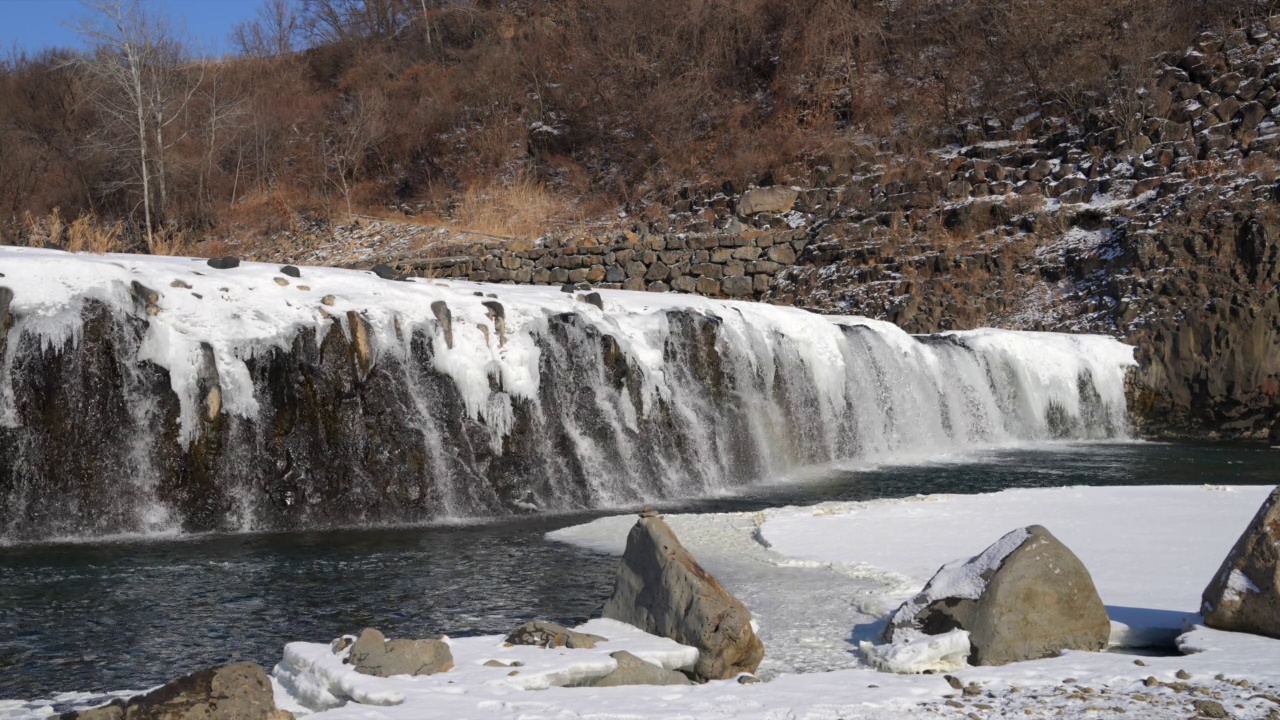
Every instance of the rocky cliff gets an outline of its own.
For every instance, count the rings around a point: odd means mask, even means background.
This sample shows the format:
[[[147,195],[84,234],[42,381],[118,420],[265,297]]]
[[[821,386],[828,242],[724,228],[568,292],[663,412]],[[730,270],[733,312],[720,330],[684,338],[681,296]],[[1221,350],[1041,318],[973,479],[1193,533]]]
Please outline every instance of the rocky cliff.
[[[1118,87],[1113,96],[1082,113],[1058,105],[1028,106],[1011,123],[984,117],[954,129],[952,144],[926,156],[901,156],[872,142],[852,153],[816,158],[809,177],[784,179],[791,185],[742,191],[720,186],[689,187],[677,197],[637,206],[624,231],[553,236],[496,247],[492,243],[452,245],[449,257],[399,259],[398,273],[535,284],[576,283],[754,299],[832,313],[887,319],[916,334],[984,326],[1111,334],[1137,346],[1141,367],[1130,380],[1132,420],[1145,437],[1280,439],[1280,218],[1277,179],[1280,174],[1280,17],[1228,33],[1205,33],[1186,51],[1156,59],[1145,87]]]

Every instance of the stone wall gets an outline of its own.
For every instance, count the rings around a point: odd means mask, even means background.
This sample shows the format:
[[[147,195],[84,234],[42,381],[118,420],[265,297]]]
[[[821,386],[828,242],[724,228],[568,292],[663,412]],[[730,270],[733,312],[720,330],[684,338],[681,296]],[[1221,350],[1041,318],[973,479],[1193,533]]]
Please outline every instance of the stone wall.
[[[720,232],[641,234],[632,230],[602,237],[542,238],[539,242],[517,241],[498,249],[481,243],[458,249],[462,252],[454,257],[407,259],[389,263],[398,275],[466,279],[477,282],[550,284],[587,283],[598,288],[661,292],[671,291],[741,299],[758,299],[770,290],[778,273],[794,264],[799,253],[808,245],[811,236],[805,229],[767,230],[747,227],[733,221]]]

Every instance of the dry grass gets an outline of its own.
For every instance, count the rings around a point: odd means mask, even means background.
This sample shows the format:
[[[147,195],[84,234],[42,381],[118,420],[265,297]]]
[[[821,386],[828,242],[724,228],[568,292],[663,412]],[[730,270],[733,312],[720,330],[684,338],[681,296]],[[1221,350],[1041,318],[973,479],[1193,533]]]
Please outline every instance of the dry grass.
[[[507,184],[487,184],[470,187],[462,196],[452,215],[450,224],[455,230],[487,234],[509,238],[541,236],[555,223],[570,220],[571,210],[568,203],[547,190],[539,183],[526,178]]]
[[[61,216],[60,210],[56,208],[50,214],[38,218],[27,212],[24,219],[27,243],[32,246],[40,247],[46,244],[52,244],[73,252],[89,252],[99,254],[130,251],[131,244],[126,237],[121,222],[102,223],[92,214],[83,215],[68,223]]]
[[[41,247],[51,244],[71,252],[79,252],[99,254],[116,253],[146,252],[145,241],[130,236],[122,222],[104,222],[92,213],[83,215],[69,222],[62,218],[60,210],[56,208],[47,215],[39,217],[27,214],[24,219],[26,230],[25,236],[27,244],[34,247]],[[193,242],[187,232],[179,230],[161,229],[153,233],[153,245],[149,253],[159,255],[206,255],[201,250],[217,250],[212,247],[205,248],[215,241]]]

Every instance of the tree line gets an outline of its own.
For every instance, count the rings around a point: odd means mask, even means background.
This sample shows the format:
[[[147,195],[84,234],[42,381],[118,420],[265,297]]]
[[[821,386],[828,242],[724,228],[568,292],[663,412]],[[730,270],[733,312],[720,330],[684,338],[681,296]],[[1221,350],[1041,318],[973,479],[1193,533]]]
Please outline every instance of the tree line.
[[[870,138],[891,150],[935,148],[944,129],[980,116],[1011,119],[1032,106],[1079,113],[1102,101],[1115,86],[1137,84],[1153,56],[1185,46],[1197,31],[1246,22],[1271,8],[1242,0],[685,0],[266,0],[256,15],[233,31],[234,54],[218,59],[198,58],[147,0],[94,0],[77,27],[90,49],[17,54],[0,63],[0,238],[19,241],[35,219],[52,213],[116,223],[136,249],[154,251],[173,230],[271,233],[301,214],[322,217],[387,206],[428,208],[444,216],[471,187],[533,182],[553,193],[617,203],[668,193],[690,182],[765,182],[789,166],[820,162]]]

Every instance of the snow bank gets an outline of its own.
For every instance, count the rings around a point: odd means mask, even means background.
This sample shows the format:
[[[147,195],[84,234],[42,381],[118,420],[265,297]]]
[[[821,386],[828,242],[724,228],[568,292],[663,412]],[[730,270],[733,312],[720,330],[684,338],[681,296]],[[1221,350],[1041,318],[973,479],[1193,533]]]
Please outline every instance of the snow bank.
[[[960,556],[975,555],[1010,529],[1041,523],[1078,556],[1089,571],[1113,621],[1113,643],[1166,642],[1198,613],[1201,592],[1271,489],[1266,487],[1179,486],[1175,487],[1136,487],[1016,489],[985,495],[936,495],[859,503],[829,503],[810,508],[773,511],[759,531],[774,552],[797,559],[879,569],[902,580],[906,587],[920,588],[942,564]],[[911,595],[889,595],[883,598],[886,611]]]
[[[645,661],[672,671],[694,666],[699,651],[669,639],[651,635],[632,626],[610,619],[595,619],[574,629],[608,638],[591,649],[546,648],[505,644],[504,635],[446,639],[454,658],[454,670],[429,676],[379,678],[358,673],[345,662],[351,647],[335,653],[330,645],[304,642],[289,643],[285,648],[283,658],[272,673],[288,704],[315,712],[353,703],[364,706],[397,706],[411,699],[414,706],[427,701],[433,694],[469,694],[475,692],[499,697],[512,692],[581,685],[600,679],[618,667],[611,654],[624,649]]]
[[[755,612],[776,604],[800,621],[789,625],[772,609],[762,621],[768,655],[795,653],[787,645],[806,646],[814,632],[834,632],[857,668],[778,674],[766,683],[746,685],[727,680],[694,687],[572,688],[508,676],[509,669],[483,667],[484,659],[526,660],[520,674],[546,677],[553,666],[568,676],[584,677],[603,668],[585,669],[595,661],[556,657],[555,653],[600,653],[501,647],[496,637],[451,640],[458,663],[456,671],[426,678],[389,678],[405,698],[399,705],[376,707],[352,703],[320,713],[325,719],[519,718],[671,720],[708,717],[771,720],[778,718],[844,719],[961,716],[967,711],[944,706],[944,698],[997,705],[1003,716],[1093,716],[1188,717],[1192,696],[1148,683],[1177,681],[1188,674],[1246,717],[1265,717],[1269,705],[1256,694],[1280,685],[1280,641],[1194,627],[1178,641],[1186,655],[1141,658],[1115,653],[1068,652],[1059,657],[992,668],[965,668],[969,640],[963,631],[857,654],[860,621],[878,628],[878,621],[845,604],[834,609],[845,617],[844,629],[828,629],[823,613],[838,595],[815,593],[805,576],[847,591],[840,579],[859,578],[863,606],[892,607],[923,584],[938,566],[958,556],[977,554],[999,537],[991,534],[1036,523],[1045,524],[1086,562],[1103,592],[1149,620],[1193,619],[1200,587],[1206,582],[1270,488],[1147,487],[1022,490],[975,496],[938,496],[774,509],[756,513],[668,516],[667,520],[698,559]],[[605,518],[551,534],[554,538],[620,553],[633,516]],[[981,688],[981,696],[963,697],[939,675],[896,675],[877,671],[927,667]],[[609,643],[628,645],[645,637],[599,620],[578,628],[613,638]],[[1248,688],[1210,679],[1219,674],[1252,681]],[[953,585],[963,591],[972,579],[956,576]]]

